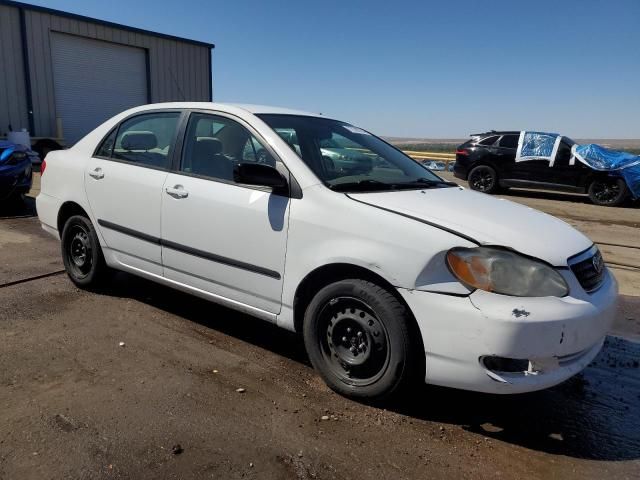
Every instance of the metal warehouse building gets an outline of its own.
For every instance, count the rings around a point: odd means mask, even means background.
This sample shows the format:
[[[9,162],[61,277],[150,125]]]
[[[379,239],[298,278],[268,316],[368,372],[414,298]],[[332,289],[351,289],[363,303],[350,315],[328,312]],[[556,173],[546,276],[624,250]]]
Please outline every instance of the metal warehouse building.
[[[13,130],[28,129],[32,136],[56,138],[62,135],[69,146],[108,118],[125,109],[142,104],[169,101],[212,101],[211,60],[212,44],[162,34],[41,7],[10,1],[0,0],[0,135],[4,135],[10,125]]]

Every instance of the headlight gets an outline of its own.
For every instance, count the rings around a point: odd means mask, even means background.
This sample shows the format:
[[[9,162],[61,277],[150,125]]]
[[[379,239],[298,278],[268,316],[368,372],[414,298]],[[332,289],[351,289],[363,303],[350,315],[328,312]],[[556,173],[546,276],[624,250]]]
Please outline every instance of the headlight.
[[[457,247],[447,251],[447,263],[451,271],[461,283],[470,288],[484,290],[490,292],[514,296],[539,297],[551,296],[562,297],[568,294],[569,290],[567,285],[563,278],[555,269],[541,261],[532,259],[506,249],[487,247],[469,248]]]
[[[12,152],[14,153],[8,157],[7,164],[10,165],[17,165],[23,161],[27,156],[27,154],[23,152]]]

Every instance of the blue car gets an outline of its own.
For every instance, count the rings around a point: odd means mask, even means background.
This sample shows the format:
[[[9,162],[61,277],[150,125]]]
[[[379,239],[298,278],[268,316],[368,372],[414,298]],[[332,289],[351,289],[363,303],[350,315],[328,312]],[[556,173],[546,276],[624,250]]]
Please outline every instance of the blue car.
[[[26,147],[6,141],[0,141],[0,201],[8,199],[20,198],[22,194],[26,194],[31,189],[32,181],[32,164]]]

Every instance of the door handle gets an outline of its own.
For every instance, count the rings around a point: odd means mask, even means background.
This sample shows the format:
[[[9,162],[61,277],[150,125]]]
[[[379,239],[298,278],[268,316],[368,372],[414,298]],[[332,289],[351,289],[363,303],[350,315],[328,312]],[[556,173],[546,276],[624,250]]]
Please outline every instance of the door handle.
[[[99,167],[98,167],[88,173],[93,178],[97,180],[104,178],[104,174],[101,168]]]
[[[166,187],[165,190],[166,193],[174,198],[179,199],[185,198],[188,197],[188,193],[184,188],[182,185],[176,185],[173,187]]]

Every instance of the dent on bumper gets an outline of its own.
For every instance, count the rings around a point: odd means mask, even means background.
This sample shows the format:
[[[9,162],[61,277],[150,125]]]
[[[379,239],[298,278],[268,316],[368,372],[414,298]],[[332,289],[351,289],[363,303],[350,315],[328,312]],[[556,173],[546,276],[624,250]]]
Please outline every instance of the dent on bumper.
[[[426,383],[491,393],[517,393],[543,389],[559,383],[578,373],[588,365],[598,353],[615,315],[617,296],[617,285],[611,274],[607,272],[607,277],[600,290],[590,295],[574,287],[575,295],[562,298],[518,298],[477,291],[466,298],[414,290],[398,289],[407,302],[417,321],[422,335],[426,358]],[[530,360],[528,371],[513,373],[495,372],[487,369],[481,361],[485,355]]]

